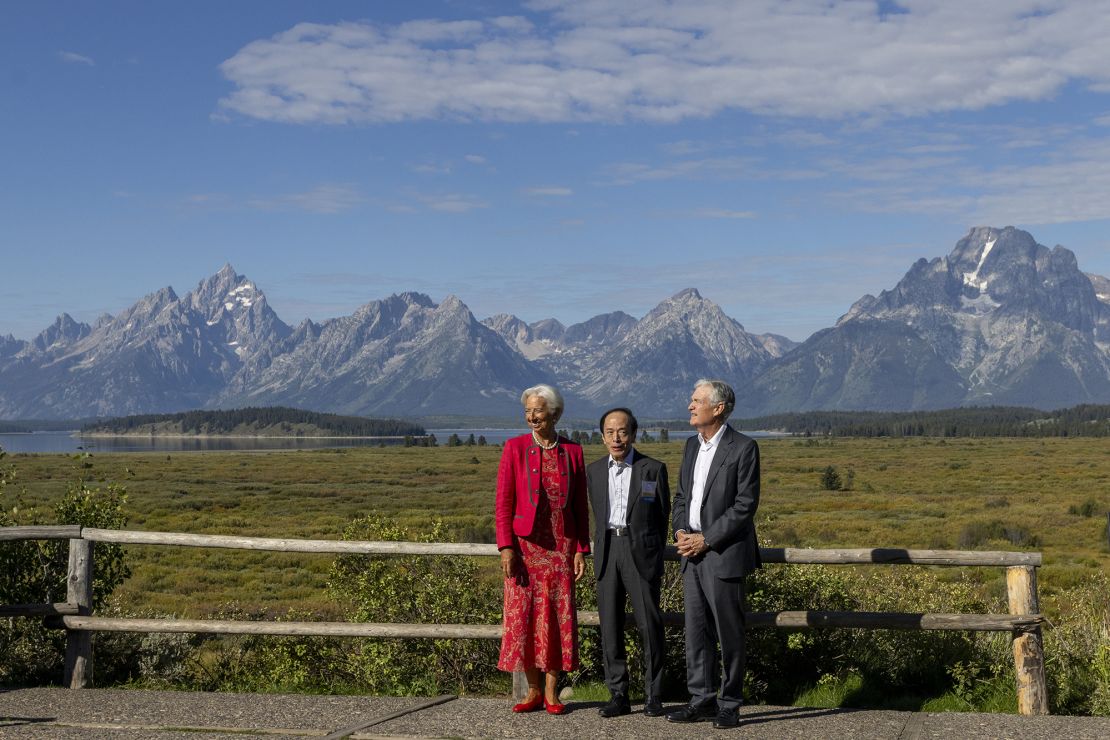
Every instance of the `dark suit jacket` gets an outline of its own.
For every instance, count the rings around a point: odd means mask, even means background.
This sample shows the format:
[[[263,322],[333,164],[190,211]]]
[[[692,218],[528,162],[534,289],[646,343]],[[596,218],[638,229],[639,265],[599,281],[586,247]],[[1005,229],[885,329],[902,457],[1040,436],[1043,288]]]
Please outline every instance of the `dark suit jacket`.
[[[633,556],[640,574],[649,581],[660,577],[663,569],[663,557],[671,500],[666,465],[635,450],[630,476],[627,511],[627,524],[630,530],[630,542]],[[608,552],[608,539],[606,535],[609,515],[608,455],[587,465],[587,486],[595,520],[594,553],[595,576],[600,579],[605,571]],[[641,500],[644,481],[656,481],[656,493],[653,503]]]
[[[709,550],[705,555],[705,561],[719,578],[734,578],[747,575],[762,565],[755,528],[755,514],[759,503],[760,483],[759,450],[754,440],[726,426],[711,463],[701,507],[701,526]],[[679,483],[674,497],[672,531],[690,530],[688,512],[694,469],[700,445],[698,434],[687,440],[682,460]]]

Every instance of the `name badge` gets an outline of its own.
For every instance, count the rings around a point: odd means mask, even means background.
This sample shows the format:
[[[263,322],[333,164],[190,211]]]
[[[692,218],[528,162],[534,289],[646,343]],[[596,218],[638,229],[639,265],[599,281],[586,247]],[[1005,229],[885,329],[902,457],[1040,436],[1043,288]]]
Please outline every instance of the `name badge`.
[[[640,497],[642,501],[649,502],[653,502],[655,499],[657,485],[657,481],[643,481],[641,484],[641,492]]]

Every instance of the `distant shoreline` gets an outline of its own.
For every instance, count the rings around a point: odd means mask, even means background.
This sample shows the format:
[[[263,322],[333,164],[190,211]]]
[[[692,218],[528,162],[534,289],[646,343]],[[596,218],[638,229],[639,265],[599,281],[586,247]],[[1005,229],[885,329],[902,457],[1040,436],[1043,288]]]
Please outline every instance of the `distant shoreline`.
[[[103,438],[137,438],[148,439],[152,437],[183,439],[327,439],[403,439],[407,436],[415,438],[421,438],[429,435],[391,435],[368,436],[314,435],[298,435],[294,434],[276,435],[242,434],[212,434],[150,433],[119,433],[97,432],[83,432],[77,431],[70,435],[76,437]]]

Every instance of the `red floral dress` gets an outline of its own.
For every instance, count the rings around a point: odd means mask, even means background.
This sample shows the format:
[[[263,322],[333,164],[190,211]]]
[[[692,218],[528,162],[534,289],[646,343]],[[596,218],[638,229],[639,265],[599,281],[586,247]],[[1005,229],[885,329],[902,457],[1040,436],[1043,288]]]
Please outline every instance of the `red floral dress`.
[[[531,536],[519,538],[517,575],[504,579],[504,630],[498,667],[502,671],[522,671],[533,667],[546,672],[576,670],[579,666],[573,563],[575,543],[565,535],[565,517],[571,514],[558,499],[553,507],[551,500],[559,496],[560,484],[557,449],[542,451],[541,478],[543,493],[540,499]]]

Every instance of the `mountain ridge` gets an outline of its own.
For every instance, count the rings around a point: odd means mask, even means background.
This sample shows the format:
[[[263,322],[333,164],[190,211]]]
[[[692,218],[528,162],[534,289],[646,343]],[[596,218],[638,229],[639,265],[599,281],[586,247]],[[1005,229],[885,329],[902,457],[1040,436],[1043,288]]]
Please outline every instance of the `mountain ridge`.
[[[772,334],[754,334],[692,287],[664,299],[640,319],[617,309],[568,326],[553,317],[529,323],[507,312],[479,320],[458,296],[448,295],[440,303],[412,290],[369,301],[347,316],[289,326],[271,309],[261,288],[226,264],[181,297],[169,286],[148,294],[126,309],[88,325],[64,313],[30,341],[0,335],[0,418],[73,418],[266,405],[303,406],[341,414],[464,415],[512,415],[519,412],[519,390],[537,382],[554,382],[564,390],[573,416],[587,416],[613,404],[629,405],[647,418],[681,415],[692,383],[700,377],[721,377],[738,388],[738,414],[755,415],[806,410],[910,410],[986,404],[1018,405],[1051,408],[1110,401],[1110,279],[1081,271],[1074,254],[1062,246],[1044,247],[1024,230],[974,226],[946,255],[916,261],[893,287],[857,299],[835,323],[800,342]]]

